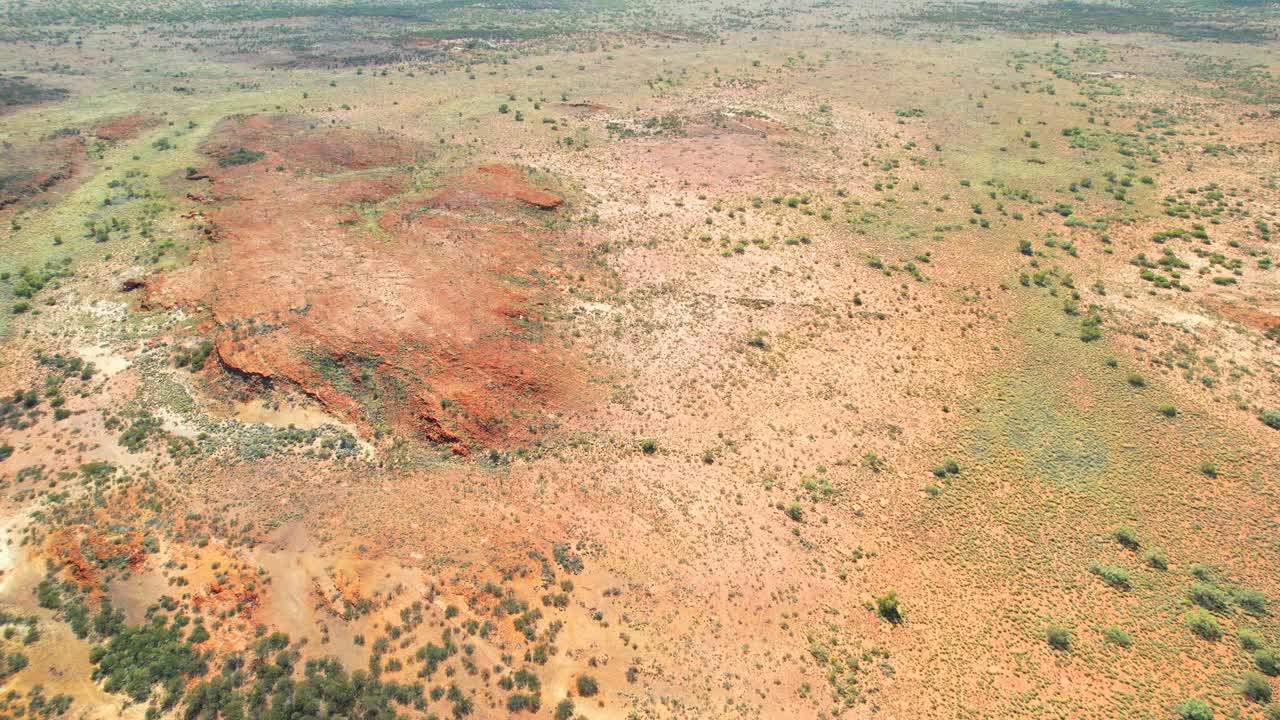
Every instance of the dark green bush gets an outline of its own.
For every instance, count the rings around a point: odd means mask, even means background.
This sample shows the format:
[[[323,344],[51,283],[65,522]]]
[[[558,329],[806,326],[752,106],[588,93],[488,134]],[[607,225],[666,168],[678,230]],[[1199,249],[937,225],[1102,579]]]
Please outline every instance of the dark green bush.
[[[1266,677],[1257,672],[1249,671],[1244,674],[1241,681],[1240,688],[1241,693],[1247,698],[1256,702],[1261,703],[1269,702],[1272,695],[1272,691],[1269,683]]]
[[[1238,631],[1237,636],[1238,641],[1242,649],[1252,652],[1261,648],[1265,642],[1263,637],[1257,631],[1245,628]]]
[[[1192,586],[1190,592],[1191,600],[1198,606],[1217,613],[1224,613],[1229,609],[1227,595],[1220,589],[1212,584],[1196,582]]]
[[[1049,646],[1055,650],[1061,651],[1065,651],[1069,650],[1072,642],[1071,638],[1071,634],[1069,630],[1059,625],[1054,624],[1048,626],[1045,632],[1046,640]]]
[[[1266,599],[1264,594],[1259,591],[1252,589],[1242,589],[1236,591],[1234,594],[1235,603],[1243,610],[1250,615],[1260,616],[1266,614]]]
[[[256,162],[264,157],[265,153],[257,151],[251,151],[241,147],[219,159],[218,163],[220,167],[227,168]]]
[[[895,624],[902,622],[902,617],[899,605],[899,601],[894,590],[890,590],[875,599],[878,614],[884,619]]]
[[[1132,529],[1126,526],[1121,526],[1112,533],[1113,538],[1124,547],[1131,550],[1137,549],[1140,545],[1137,535]]]
[[[1274,652],[1266,649],[1254,651],[1253,658],[1255,666],[1263,673],[1270,676],[1275,676],[1280,675],[1280,660]]]

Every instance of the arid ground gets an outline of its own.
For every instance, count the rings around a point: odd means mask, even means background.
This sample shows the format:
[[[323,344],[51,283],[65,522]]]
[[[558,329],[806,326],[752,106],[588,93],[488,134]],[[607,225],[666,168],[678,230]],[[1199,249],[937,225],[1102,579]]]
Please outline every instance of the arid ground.
[[[535,718],[1280,719],[1280,5],[1262,0],[670,2],[666,0],[263,0],[29,0],[6,4],[0,32],[0,718]]]

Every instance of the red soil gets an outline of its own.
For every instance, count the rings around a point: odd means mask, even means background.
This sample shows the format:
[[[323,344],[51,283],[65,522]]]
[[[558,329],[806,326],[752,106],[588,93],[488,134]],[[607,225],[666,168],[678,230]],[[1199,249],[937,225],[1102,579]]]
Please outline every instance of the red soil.
[[[90,128],[90,132],[97,137],[106,140],[115,142],[131,139],[139,135],[142,131],[161,126],[164,121],[159,117],[150,113],[139,112],[107,118],[98,122]]]
[[[1207,298],[1202,302],[1208,309],[1221,315],[1229,320],[1239,322],[1245,326],[1259,330],[1264,333],[1280,327],[1280,315],[1272,314],[1260,308],[1255,304],[1231,302],[1215,298]]]
[[[120,566],[132,570],[145,563],[147,555],[141,544],[142,536],[134,531],[125,532],[122,536],[108,539],[102,536],[100,530],[90,526],[82,525],[56,531],[49,538],[46,545],[46,553],[61,566],[68,568],[72,579],[80,586],[91,589],[95,595],[101,588],[100,578],[102,571],[99,564]],[[95,560],[89,560],[85,554],[86,549]]]
[[[402,164],[411,164],[427,158],[429,154],[414,143],[389,134],[374,134],[338,127],[320,127],[303,117],[286,115],[236,116],[225,121],[213,133],[202,149],[205,154],[215,159],[222,158],[242,147],[251,151],[269,151],[272,157],[269,167],[283,164],[291,170],[300,169],[320,173],[387,168]]]
[[[43,193],[74,177],[84,156],[83,142],[78,135],[65,135],[43,140],[33,145],[21,146],[4,143],[0,148],[0,208],[4,208]]]
[[[299,118],[255,116],[227,120],[203,150],[214,159],[241,147],[267,154],[257,162],[215,170],[204,212],[217,238],[185,273],[148,282],[147,303],[205,305],[213,312],[217,356],[227,368],[246,375],[291,382],[338,414],[372,427],[391,427],[466,452],[470,445],[505,447],[529,440],[546,414],[571,395],[572,363],[539,338],[552,239],[537,216],[555,209],[562,199],[532,185],[519,169],[487,165],[451,178],[436,190],[410,192],[411,176],[401,166],[427,157],[423,149],[402,139],[343,129],[311,128]]]

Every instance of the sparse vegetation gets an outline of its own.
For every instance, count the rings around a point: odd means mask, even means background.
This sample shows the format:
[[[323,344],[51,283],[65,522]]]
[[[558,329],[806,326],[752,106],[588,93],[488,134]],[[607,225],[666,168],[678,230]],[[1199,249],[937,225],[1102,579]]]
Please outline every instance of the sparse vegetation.
[[[1273,429],[1280,430],[1276,311],[1280,86],[1273,63],[1280,7],[1258,0],[754,5],[571,2],[396,3],[25,0],[6,8],[0,59],[0,476],[11,587],[30,587],[34,616],[0,611],[0,718],[57,718],[108,710],[151,719],[724,716],[828,718],[872,716],[1280,719],[1270,688],[1280,669],[1279,566],[1267,560],[1280,511]]]

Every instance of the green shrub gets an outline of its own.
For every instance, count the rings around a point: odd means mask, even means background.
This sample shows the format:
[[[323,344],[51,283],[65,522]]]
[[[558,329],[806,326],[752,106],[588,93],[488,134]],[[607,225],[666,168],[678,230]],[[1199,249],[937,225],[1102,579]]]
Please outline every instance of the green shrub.
[[[1123,629],[1113,625],[1105,628],[1103,632],[1104,639],[1108,642],[1128,649],[1132,644],[1132,640],[1130,635]]]
[[[1272,695],[1272,691],[1269,683],[1266,677],[1257,672],[1249,671],[1242,676],[1240,687],[1240,692],[1246,697],[1256,702],[1262,703],[1269,702]]]
[[[1071,634],[1069,630],[1059,625],[1051,624],[1046,629],[1045,634],[1048,645],[1055,650],[1062,651],[1066,651],[1070,649],[1071,643]]]
[[[89,659],[96,666],[93,672],[94,679],[104,680],[103,688],[110,692],[125,692],[136,702],[147,701],[156,685],[203,674],[205,670],[204,661],[193,647],[183,640],[177,627],[167,625],[163,616],[157,616],[152,622],[137,626],[126,626],[119,628],[106,644],[94,646]]]
[[[1260,616],[1266,614],[1266,600],[1265,595],[1259,591],[1252,589],[1243,589],[1235,592],[1234,597],[1235,602],[1242,610],[1251,615]]]
[[[1101,316],[1092,312],[1080,319],[1080,339],[1085,342],[1091,342],[1101,338],[1102,334],[1100,328],[1102,321]]]
[[[1252,652],[1261,648],[1266,643],[1261,634],[1254,630],[1245,628],[1238,631],[1237,636],[1238,641],[1242,649]]]
[[[878,614],[886,620],[892,623],[897,624],[902,621],[902,617],[899,605],[899,601],[894,590],[890,590],[875,599]]]
[[[1201,608],[1196,608],[1187,614],[1185,621],[1188,628],[1196,635],[1206,640],[1215,641],[1221,637],[1221,628],[1216,618],[1209,612]]]
[[[1206,461],[1201,463],[1198,468],[1200,473],[1209,478],[1217,478],[1217,470],[1215,465],[1211,462]]]
[[[1151,550],[1146,553],[1144,557],[1144,561],[1148,567],[1164,571],[1168,569],[1168,559],[1164,552],[1157,550]]]
[[[1177,413],[1176,407],[1170,404],[1161,404],[1158,409],[1159,413],[1164,416],[1169,418],[1176,417]]]
[[[1263,673],[1272,677],[1280,675],[1280,659],[1273,651],[1266,649],[1254,651],[1253,658],[1255,666]]]
[[[1280,704],[1272,703],[1265,708],[1263,715],[1266,720],[1280,720]]]
[[[1132,529],[1126,526],[1121,526],[1112,533],[1113,539],[1124,547],[1131,550],[1137,549],[1140,545],[1137,535]]]
[[[598,682],[591,676],[586,674],[577,676],[576,683],[576,687],[580,696],[585,697],[591,697],[597,694],[598,690]]]
[[[218,163],[220,167],[225,168],[252,163],[262,159],[266,155],[262,152],[248,150],[243,147],[241,147],[219,159]]]
[[[508,697],[506,707],[509,712],[519,712],[526,711],[532,713],[537,713],[540,708],[540,699],[538,695],[534,694],[529,694],[517,693]]]
[[[1212,709],[1205,701],[1198,699],[1189,699],[1179,704],[1175,709],[1175,713],[1180,720],[1213,720],[1214,714]]]
[[[1190,591],[1191,600],[1198,606],[1217,613],[1222,613],[1228,611],[1228,600],[1226,594],[1219,588],[1211,584],[1198,582],[1193,584]]]
[[[556,705],[554,716],[556,720],[568,720],[573,716],[574,706],[573,701],[567,698]]]
[[[786,506],[785,513],[788,517],[794,521],[798,522],[802,521],[804,512],[800,503],[793,501]]]
[[[1123,590],[1128,590],[1130,587],[1130,578],[1128,572],[1123,567],[1102,565],[1095,563],[1090,566],[1090,571],[1102,579],[1104,583],[1116,589]]]
[[[1264,424],[1273,429],[1280,430],[1280,410],[1272,410],[1261,413],[1259,418]]]
[[[657,444],[656,440],[649,438],[640,440],[640,447],[643,453],[647,455],[651,455],[655,453],[657,449]]]

